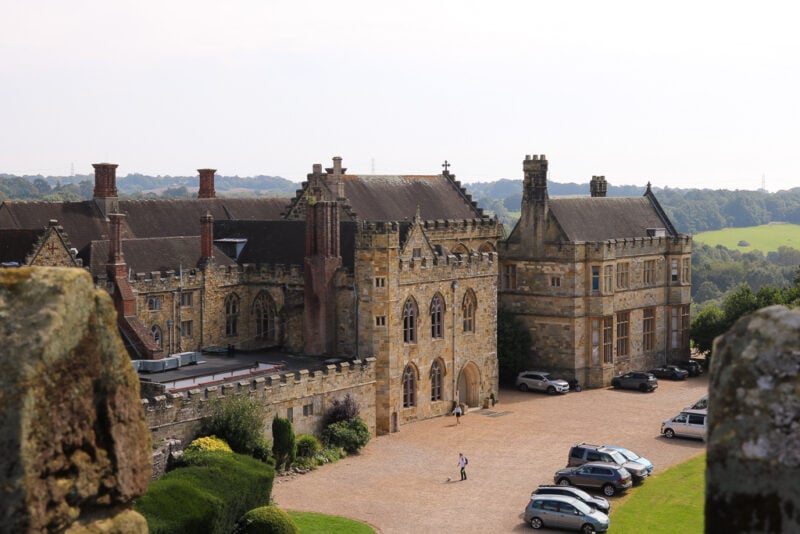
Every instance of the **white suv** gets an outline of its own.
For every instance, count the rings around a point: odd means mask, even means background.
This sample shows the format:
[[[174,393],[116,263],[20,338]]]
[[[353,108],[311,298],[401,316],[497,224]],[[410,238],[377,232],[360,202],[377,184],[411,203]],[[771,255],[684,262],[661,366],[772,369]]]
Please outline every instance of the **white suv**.
[[[537,390],[545,392],[549,394],[561,393],[565,393],[569,391],[569,384],[563,379],[552,378],[550,373],[535,371],[524,371],[519,373],[516,379],[515,385],[520,391]]]

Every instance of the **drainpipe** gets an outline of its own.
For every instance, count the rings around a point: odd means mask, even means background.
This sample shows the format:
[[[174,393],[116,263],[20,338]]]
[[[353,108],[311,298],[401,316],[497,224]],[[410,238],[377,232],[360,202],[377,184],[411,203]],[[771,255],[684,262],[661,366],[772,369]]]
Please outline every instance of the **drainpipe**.
[[[458,284],[456,280],[453,280],[451,284],[452,294],[453,292],[452,313],[452,344],[453,366],[453,381],[454,383],[453,398],[456,403],[460,403],[458,388],[457,358],[456,347],[456,291]]]

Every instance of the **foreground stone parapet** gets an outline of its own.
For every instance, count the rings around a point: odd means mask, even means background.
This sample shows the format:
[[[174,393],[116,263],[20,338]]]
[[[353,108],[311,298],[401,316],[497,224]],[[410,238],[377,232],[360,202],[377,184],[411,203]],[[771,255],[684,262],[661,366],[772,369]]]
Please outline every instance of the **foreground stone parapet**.
[[[151,473],[149,436],[140,402],[138,379],[118,334],[114,307],[107,292],[96,290],[88,273],[79,269],[49,268],[0,269],[0,451],[0,523],[2,532],[54,532],[58,531],[123,533],[148,532],[143,518],[131,510],[130,501],[145,492]]]
[[[771,306],[741,319],[724,335],[715,340],[711,372],[705,515],[706,532],[800,532],[800,310],[790,310],[781,306]]]

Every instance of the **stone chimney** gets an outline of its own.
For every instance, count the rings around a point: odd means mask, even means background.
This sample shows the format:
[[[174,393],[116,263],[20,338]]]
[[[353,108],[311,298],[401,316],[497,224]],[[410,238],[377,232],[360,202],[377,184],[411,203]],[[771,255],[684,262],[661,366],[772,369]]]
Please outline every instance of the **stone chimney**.
[[[591,197],[606,197],[607,189],[607,184],[606,180],[604,176],[592,176],[590,184],[590,189]]]
[[[124,264],[124,258],[122,248],[122,221],[125,217],[125,215],[120,213],[110,213],[108,216],[110,224],[110,243],[108,261],[110,265]]]
[[[328,182],[331,186],[332,190],[336,196],[335,200],[344,199],[344,185],[342,177],[346,172],[347,169],[342,167],[342,157],[336,156],[332,158],[333,160],[333,168],[326,168]]]
[[[95,202],[106,217],[111,213],[118,211],[118,194],[116,184],[116,174],[117,164],[105,163],[97,163],[93,165],[95,172],[95,183],[93,197]]]
[[[199,264],[202,268],[213,259],[213,226],[214,218],[208,211],[204,216],[201,217],[201,256]]]
[[[198,198],[215,198],[215,175],[216,169],[198,169],[199,175],[199,185]]]

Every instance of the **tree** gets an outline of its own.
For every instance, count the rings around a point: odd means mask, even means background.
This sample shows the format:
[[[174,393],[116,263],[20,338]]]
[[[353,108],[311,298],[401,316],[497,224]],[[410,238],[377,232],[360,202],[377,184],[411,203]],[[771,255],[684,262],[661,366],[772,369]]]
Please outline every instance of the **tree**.
[[[500,382],[506,385],[513,385],[518,373],[527,367],[532,340],[530,333],[523,323],[512,313],[501,307],[498,311],[497,326],[497,342],[499,373]]]
[[[700,352],[709,354],[713,347],[713,342],[716,337],[724,332],[724,314],[718,307],[711,305],[704,308],[693,319],[691,325],[691,339],[694,345]]]
[[[246,396],[236,395],[214,400],[211,406],[211,413],[204,423],[204,434],[209,435],[214,435],[226,441],[235,452],[253,456],[265,460],[265,441],[263,431],[265,423],[260,404],[256,399]]]
[[[287,418],[283,418],[276,415],[273,420],[272,424],[273,444],[273,452],[276,462],[276,468],[288,468],[296,458],[296,439],[291,423]]]

